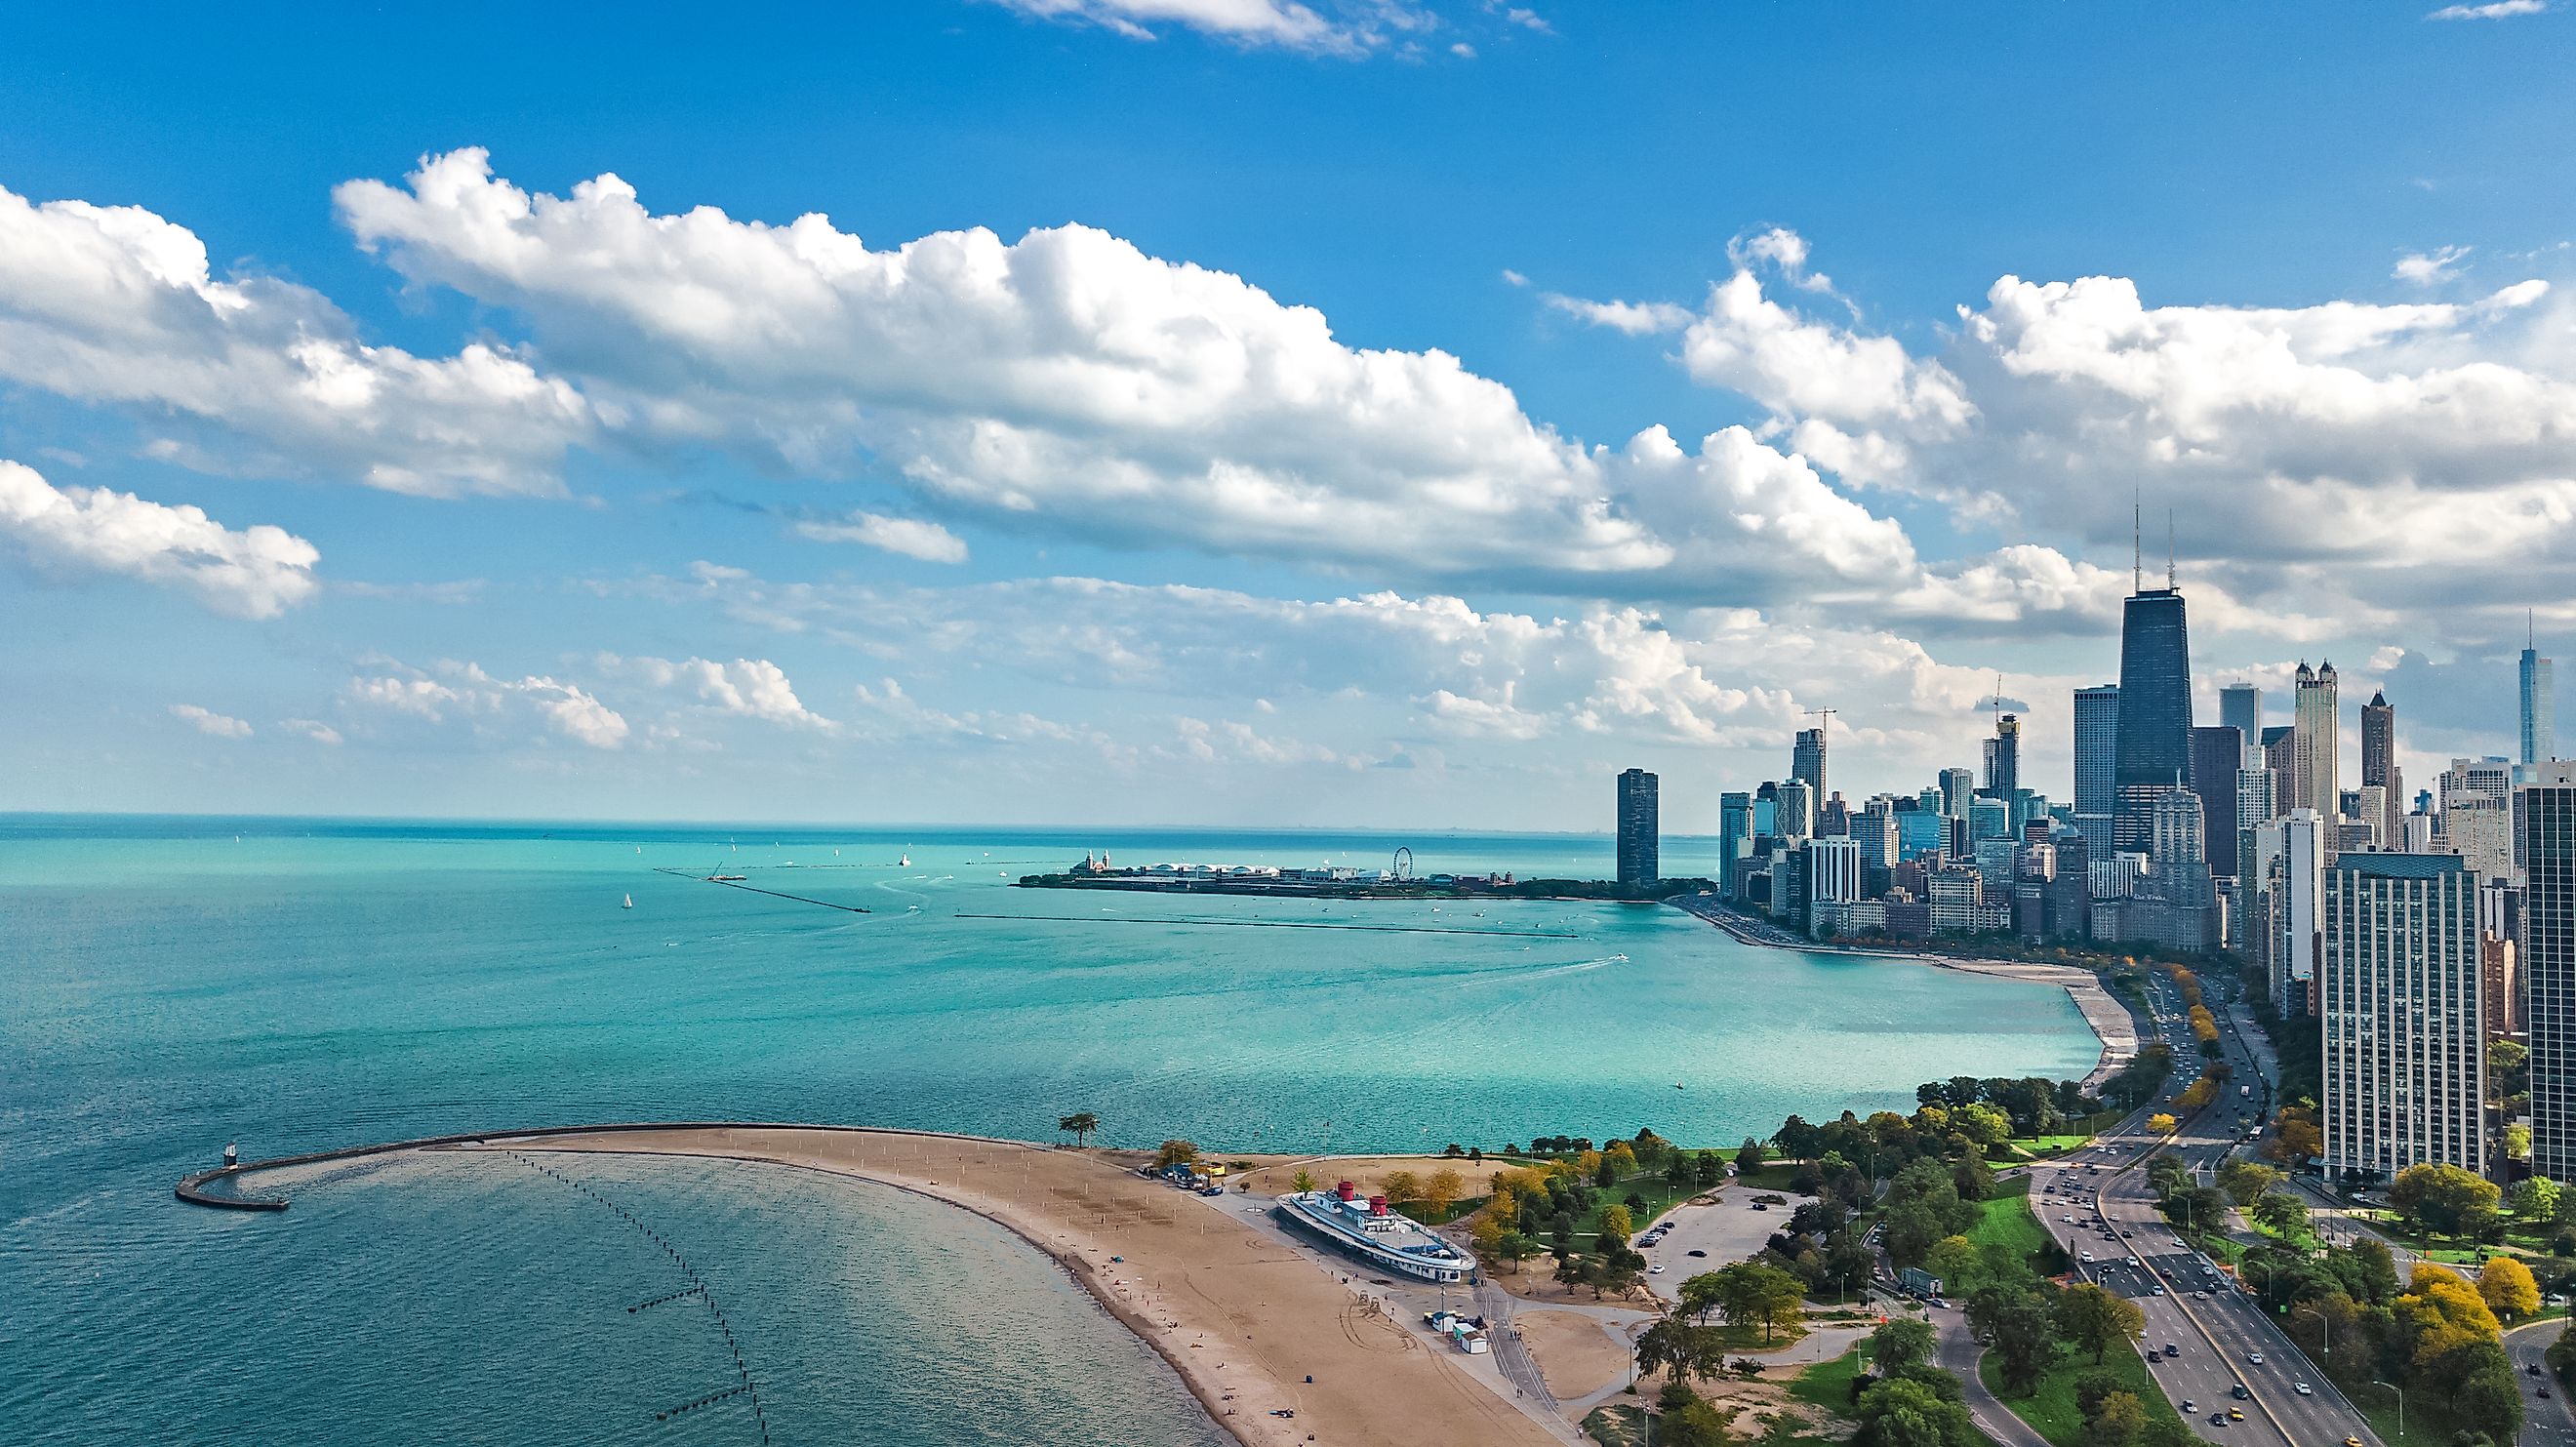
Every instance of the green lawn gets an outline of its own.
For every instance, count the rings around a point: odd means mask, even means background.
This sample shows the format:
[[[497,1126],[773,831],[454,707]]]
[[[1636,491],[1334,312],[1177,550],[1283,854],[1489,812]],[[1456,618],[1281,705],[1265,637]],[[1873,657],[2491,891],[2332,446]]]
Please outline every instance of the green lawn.
[[[2046,1158],[2064,1154],[2089,1144],[2093,1139],[2092,1135],[2058,1134],[2012,1140],[2010,1145],[2029,1157]]]
[[[1856,1348],[1844,1356],[1815,1364],[1793,1379],[1787,1389],[1790,1396],[1848,1419],[1851,1405],[1851,1386],[1861,1370],[1862,1352]]]
[[[2024,1259],[2045,1249],[2050,1244],[2047,1234],[2034,1215],[2028,1199],[2030,1184],[2027,1177],[2004,1185],[1997,1195],[1979,1203],[1980,1217],[1967,1233],[1971,1242],[1981,1247],[1991,1244],[2000,1244],[2010,1247]]]
[[[2153,1382],[2143,1361],[2134,1349],[2114,1348],[2097,1369],[2088,1355],[2077,1354],[2060,1360],[2039,1382],[2031,1396],[2019,1397],[2007,1394],[2002,1384],[1999,1356],[1988,1352],[1981,1364],[1981,1375],[1987,1386],[2012,1410],[2055,1447],[2084,1447],[2084,1424],[2075,1399],[2075,1384],[2083,1374],[2098,1369],[2119,1379],[2123,1388],[2137,1395],[2151,1417],[2177,1419],[2178,1413]]]

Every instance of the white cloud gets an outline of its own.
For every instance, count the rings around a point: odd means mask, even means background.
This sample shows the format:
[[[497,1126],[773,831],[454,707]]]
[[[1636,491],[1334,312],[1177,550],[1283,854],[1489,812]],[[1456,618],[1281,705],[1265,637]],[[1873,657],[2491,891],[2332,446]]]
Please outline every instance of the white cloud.
[[[994,0],[1008,8],[1031,18],[1097,25],[1133,40],[1158,39],[1158,27],[1178,26],[1245,47],[1269,46],[1346,57],[1364,56],[1384,46],[1392,34],[1434,28],[1429,13],[1389,0],[1353,9],[1346,17],[1330,18],[1298,0]]]
[[[0,461],[0,532],[40,569],[119,574],[186,590],[216,612],[253,619],[271,618],[314,594],[318,550],[307,541],[268,524],[232,531],[195,506],[170,506],[102,488],[55,488],[34,470],[14,462]]]
[[[213,712],[194,704],[172,704],[167,710],[172,716],[189,723],[201,732],[211,736],[230,739],[244,739],[252,736],[252,726],[244,720]]]
[[[290,718],[279,721],[279,726],[291,732],[300,734],[312,741],[327,746],[340,746],[344,741],[344,737],[339,730],[328,724],[316,720],[300,718]]]
[[[1614,330],[1633,336],[1679,331],[1690,324],[1694,315],[1688,308],[1672,303],[1632,303],[1618,300],[1594,301],[1553,292],[1541,293],[1541,299],[1546,305],[1589,324]]]
[[[800,519],[790,526],[796,534],[814,541],[858,544],[923,561],[954,564],[967,561],[968,549],[964,541],[942,526],[923,520],[888,516],[856,510],[840,517]]]
[[[2492,0],[2492,3],[2454,4],[2437,9],[2427,14],[2425,19],[2439,21],[2509,18],[2542,13],[2551,8],[2546,0]]]
[[[85,402],[123,405],[148,418],[171,418],[236,434],[264,455],[233,459],[234,466],[309,469],[403,492],[554,492],[560,454],[591,427],[588,406],[570,386],[539,376],[524,358],[496,345],[471,344],[449,359],[433,359],[359,341],[354,324],[328,300],[306,288],[261,275],[214,279],[203,242],[190,231],[146,210],[59,200],[38,205],[0,188],[0,377]],[[205,453],[185,438],[163,438],[154,451],[180,461]]]
[[[1762,239],[1730,278],[1712,287],[1704,311],[1685,332],[1680,358],[1695,379],[1745,394],[1780,415],[1868,425],[1895,424],[1941,436],[1965,426],[1977,413],[1956,379],[1938,363],[1913,359],[1898,341],[1820,322],[1768,298],[1753,260],[1771,260],[1794,282],[1806,280],[1786,258],[1803,265],[1805,246],[1790,233],[1774,232]]]
[[[810,711],[800,700],[782,668],[767,659],[737,659],[727,664],[695,657],[676,662],[654,657],[621,658],[604,654],[598,661],[602,671],[635,678],[656,688],[681,690],[718,712],[761,720],[779,725],[829,731],[833,722]]]
[[[2418,285],[2429,286],[2449,279],[2456,274],[2457,264],[2469,254],[2471,248],[2455,246],[2442,246],[2429,253],[2410,253],[2402,256],[2392,270],[2393,278]]]
[[[381,713],[407,714],[432,723],[444,723],[451,713],[470,720],[480,732],[508,719],[513,710],[525,710],[550,732],[592,748],[610,750],[622,748],[631,730],[625,718],[582,687],[549,676],[529,675],[514,679],[495,677],[472,662],[441,661],[433,670],[412,669],[391,660],[379,660],[389,672],[352,680],[346,695],[351,704]]]

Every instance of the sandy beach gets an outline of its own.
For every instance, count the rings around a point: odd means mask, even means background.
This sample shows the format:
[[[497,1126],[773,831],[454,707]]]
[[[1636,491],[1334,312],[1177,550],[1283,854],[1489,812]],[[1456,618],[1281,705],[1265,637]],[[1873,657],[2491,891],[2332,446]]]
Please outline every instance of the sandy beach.
[[[1470,1375],[1466,1360],[1395,1323],[1314,1257],[1284,1245],[1246,1220],[1267,1198],[1234,1194],[1215,1202],[1176,1192],[1094,1154],[990,1140],[893,1132],[775,1127],[707,1127],[604,1132],[491,1142],[513,1150],[677,1155],[765,1162],[850,1176],[913,1191],[984,1215],[1043,1250],[1171,1364],[1220,1425],[1249,1447],[1286,1447],[1307,1442],[1393,1447],[1506,1447],[1564,1441]]]

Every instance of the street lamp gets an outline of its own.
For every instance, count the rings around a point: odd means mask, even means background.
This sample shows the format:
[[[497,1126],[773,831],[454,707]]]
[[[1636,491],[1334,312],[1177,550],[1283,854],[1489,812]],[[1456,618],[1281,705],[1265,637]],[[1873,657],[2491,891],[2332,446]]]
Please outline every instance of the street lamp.
[[[2397,1392],[2399,1401],[2399,1426],[2398,1435],[2401,1439],[2405,1436],[2404,1421],[2405,1412],[2404,1407],[2405,1393],[2404,1388],[2393,1383],[2374,1379],[2374,1384],[2389,1387]]]

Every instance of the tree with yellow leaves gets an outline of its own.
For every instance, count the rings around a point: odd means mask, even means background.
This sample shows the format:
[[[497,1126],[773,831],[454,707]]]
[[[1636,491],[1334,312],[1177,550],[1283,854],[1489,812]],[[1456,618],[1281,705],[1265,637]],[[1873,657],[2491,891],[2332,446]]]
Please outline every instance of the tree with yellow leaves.
[[[2149,1116],[2147,1127],[2150,1133],[2158,1136],[2171,1135],[2177,1128],[2178,1122],[2175,1116],[2165,1113],[2159,1113]]]
[[[2516,1321],[2530,1316],[2540,1308],[2540,1293],[2534,1275],[2520,1260],[2510,1255],[2501,1255],[2489,1260],[2482,1269],[2478,1282],[2478,1294],[2496,1316],[2506,1321]]]
[[[1463,1175],[1453,1168],[1443,1167],[1430,1175],[1422,1184],[1420,1199],[1435,1216],[1445,1217],[1450,1208],[1465,1194],[1465,1181]]]
[[[1425,1194],[1421,1180],[1411,1170],[1398,1170],[1387,1174],[1380,1183],[1380,1191],[1392,1203],[1400,1204],[1422,1200]]]

